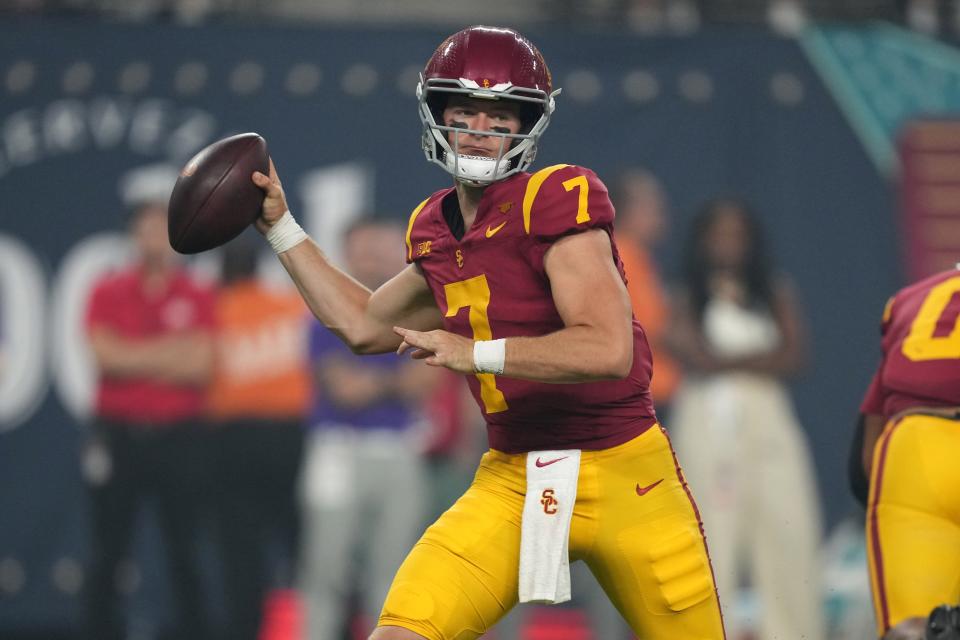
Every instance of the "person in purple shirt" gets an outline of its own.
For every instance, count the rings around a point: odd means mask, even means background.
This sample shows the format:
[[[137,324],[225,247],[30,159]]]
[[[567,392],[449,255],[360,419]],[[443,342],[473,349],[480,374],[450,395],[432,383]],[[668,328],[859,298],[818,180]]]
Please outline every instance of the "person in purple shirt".
[[[313,430],[337,429],[348,424],[350,429],[363,431],[382,430],[393,432],[405,432],[417,418],[417,413],[403,394],[397,392],[396,383],[408,369],[405,361],[392,354],[383,354],[367,357],[361,361],[331,332],[314,320],[309,333],[310,359],[317,369],[320,392],[315,396],[309,422]]]
[[[306,602],[305,638],[320,640],[341,637],[348,618],[351,594],[359,592],[362,617],[372,629],[395,572],[423,528],[429,493],[421,445],[424,420],[420,407],[439,372],[391,353],[361,358],[353,354],[337,336],[315,321],[310,333],[310,356],[317,383],[305,453],[301,492],[304,531],[301,586]],[[403,267],[403,230],[390,223],[365,218],[347,230],[343,243],[347,271],[364,285],[375,289]],[[355,568],[352,562],[356,556],[364,557],[363,567]]]

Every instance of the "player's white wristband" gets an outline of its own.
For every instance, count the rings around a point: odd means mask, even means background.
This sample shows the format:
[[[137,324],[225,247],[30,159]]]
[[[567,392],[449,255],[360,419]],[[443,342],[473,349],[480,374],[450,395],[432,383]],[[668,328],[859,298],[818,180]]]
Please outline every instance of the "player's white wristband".
[[[505,355],[505,339],[495,339],[497,340],[475,341],[474,346],[474,368],[477,373],[483,373],[502,374],[504,369]]]
[[[279,254],[289,250],[309,237],[296,221],[288,210],[281,217],[266,233],[266,238],[275,252]]]

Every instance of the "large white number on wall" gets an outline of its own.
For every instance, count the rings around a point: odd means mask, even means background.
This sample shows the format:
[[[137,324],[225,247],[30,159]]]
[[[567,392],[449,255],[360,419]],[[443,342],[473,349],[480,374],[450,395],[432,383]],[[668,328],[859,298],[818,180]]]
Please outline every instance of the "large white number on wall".
[[[130,244],[122,233],[99,233],[85,238],[75,245],[64,258],[61,264],[51,297],[51,347],[49,351],[50,367],[58,394],[69,413],[79,421],[87,420],[92,411],[97,376],[85,336],[85,315],[92,288],[98,279],[109,270],[126,263],[130,254]]]
[[[302,217],[298,215],[303,226],[329,258],[335,263],[342,266],[342,256],[341,241],[344,230],[363,214],[372,213],[371,208],[373,185],[373,172],[370,167],[361,163],[346,163],[310,170],[300,179],[298,187],[304,206]]]
[[[44,342],[46,281],[43,268],[31,250],[19,240],[0,234],[0,431],[12,430],[28,418],[43,399],[48,385],[44,364]]]

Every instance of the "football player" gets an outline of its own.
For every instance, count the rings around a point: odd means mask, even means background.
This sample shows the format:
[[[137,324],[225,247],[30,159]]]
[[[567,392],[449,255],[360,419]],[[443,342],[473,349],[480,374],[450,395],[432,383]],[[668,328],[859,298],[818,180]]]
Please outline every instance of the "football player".
[[[396,574],[372,640],[465,640],[481,636],[517,603],[527,486],[577,458],[574,475],[575,498],[568,502],[551,487],[531,493],[533,512],[571,517],[562,560],[584,560],[633,630],[642,638],[722,639],[721,615],[699,516],[666,435],[657,422],[650,394],[651,356],[643,330],[633,318],[613,234],[613,211],[604,184],[588,169],[563,163],[527,173],[554,110],[557,93],[542,55],[529,40],[509,28],[471,27],[446,38],[428,61],[417,90],[425,156],[452,176],[454,185],[431,194],[412,211],[406,231],[406,268],[373,293],[333,267],[290,216],[275,168],[252,179],[267,194],[258,224],[318,319],[337,334],[357,353],[410,352],[414,358],[464,374],[488,424],[490,450],[484,455],[472,486],[422,537]]]
[[[862,403],[858,437],[862,443],[860,459],[863,474],[869,477],[866,527],[871,584],[879,637],[897,638],[910,618],[925,618],[937,605],[960,601],[960,468],[956,462],[960,454],[960,271],[954,269],[940,273],[901,290],[887,302],[882,319],[882,360]]]
[[[960,606],[939,605],[926,617],[911,617],[900,622],[889,630],[882,640],[960,640]]]

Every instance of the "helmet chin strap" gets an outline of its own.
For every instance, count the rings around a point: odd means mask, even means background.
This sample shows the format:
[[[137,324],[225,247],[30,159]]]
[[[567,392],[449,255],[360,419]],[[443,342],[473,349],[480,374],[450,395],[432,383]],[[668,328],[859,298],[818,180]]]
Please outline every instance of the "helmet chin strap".
[[[446,167],[456,180],[471,186],[486,186],[501,178],[510,169],[510,161],[501,159],[499,163],[493,158],[450,153],[445,153],[445,160]]]

